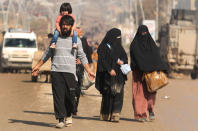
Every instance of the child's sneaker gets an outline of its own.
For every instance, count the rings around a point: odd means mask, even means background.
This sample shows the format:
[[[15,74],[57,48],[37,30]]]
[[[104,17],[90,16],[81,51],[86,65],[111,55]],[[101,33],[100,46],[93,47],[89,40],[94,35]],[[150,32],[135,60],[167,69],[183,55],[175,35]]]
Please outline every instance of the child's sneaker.
[[[73,43],[72,46],[73,49],[77,49],[77,43]]]
[[[53,42],[50,46],[50,48],[55,48],[56,46],[55,42],[54,44]]]

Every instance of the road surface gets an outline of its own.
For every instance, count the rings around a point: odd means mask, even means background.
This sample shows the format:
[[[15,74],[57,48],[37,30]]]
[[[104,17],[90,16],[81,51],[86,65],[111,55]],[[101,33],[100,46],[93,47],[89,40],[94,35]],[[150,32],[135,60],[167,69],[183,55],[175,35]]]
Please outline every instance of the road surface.
[[[80,98],[79,112],[77,117],[73,118],[73,123],[72,127],[66,127],[60,130],[75,131],[198,131],[198,80],[191,80],[190,78],[176,79],[171,79],[168,86],[158,91],[156,104],[155,109],[156,119],[154,122],[150,122],[140,123],[134,120],[133,113],[132,105],[131,86],[131,73],[125,86],[125,90],[124,103],[120,122],[116,123],[101,121],[99,119],[99,114],[101,98],[100,94],[92,87],[86,91],[86,95]],[[1,106],[0,111],[0,131],[52,131],[56,130],[54,125],[58,122],[55,119],[53,111],[53,105],[51,87],[50,83],[43,83],[44,80],[33,84],[30,80],[30,74],[17,74],[5,73],[0,75],[0,81],[1,79],[0,88],[0,102]]]

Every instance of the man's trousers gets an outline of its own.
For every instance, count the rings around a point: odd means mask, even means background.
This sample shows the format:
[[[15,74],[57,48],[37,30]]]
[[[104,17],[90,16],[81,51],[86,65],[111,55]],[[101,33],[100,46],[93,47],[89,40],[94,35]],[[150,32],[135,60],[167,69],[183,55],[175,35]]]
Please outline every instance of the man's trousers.
[[[56,119],[67,117],[69,117],[73,114],[76,114],[77,111],[76,106],[76,94],[77,82],[76,82],[74,74],[70,73],[62,72],[53,72],[52,70],[51,74],[52,86],[53,99],[54,103],[54,107],[55,115]]]

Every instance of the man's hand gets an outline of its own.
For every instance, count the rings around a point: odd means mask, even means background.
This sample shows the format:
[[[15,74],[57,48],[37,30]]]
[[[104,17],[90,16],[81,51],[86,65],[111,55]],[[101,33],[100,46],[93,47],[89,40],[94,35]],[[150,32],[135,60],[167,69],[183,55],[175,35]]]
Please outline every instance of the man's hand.
[[[111,76],[116,76],[116,74],[115,70],[112,69],[109,73]]]
[[[85,64],[83,65],[88,74],[89,77],[92,82],[95,78],[95,75],[91,70],[89,66],[89,64]]]
[[[81,62],[79,58],[76,59],[76,64],[81,64]]]
[[[38,76],[39,68],[40,67],[36,66],[32,69],[32,76]]]
[[[44,63],[42,60],[39,60],[39,61],[36,65],[32,70],[32,76],[37,76],[40,68]]]
[[[89,70],[88,75],[91,81],[94,81],[95,77],[96,77],[94,73],[90,71]]]

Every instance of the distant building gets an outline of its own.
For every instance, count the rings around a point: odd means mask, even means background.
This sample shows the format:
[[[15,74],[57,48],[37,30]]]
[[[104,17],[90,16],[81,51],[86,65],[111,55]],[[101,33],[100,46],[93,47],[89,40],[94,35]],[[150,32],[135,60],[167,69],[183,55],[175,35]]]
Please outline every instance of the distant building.
[[[177,4],[175,8],[178,9],[184,9],[189,10],[190,8],[190,0],[176,0],[177,2]]]
[[[172,12],[170,23],[171,24],[178,24],[178,21],[180,24],[180,21],[184,21],[182,22],[183,24],[185,20],[186,23],[190,23],[194,25],[198,24],[198,12],[197,10],[193,10],[177,9],[173,9]]]
[[[196,8],[195,4],[196,0],[173,0],[176,4],[175,8],[177,9],[181,9],[192,10],[196,10]]]
[[[196,10],[197,9],[196,6],[196,0],[191,0],[191,10]]]

